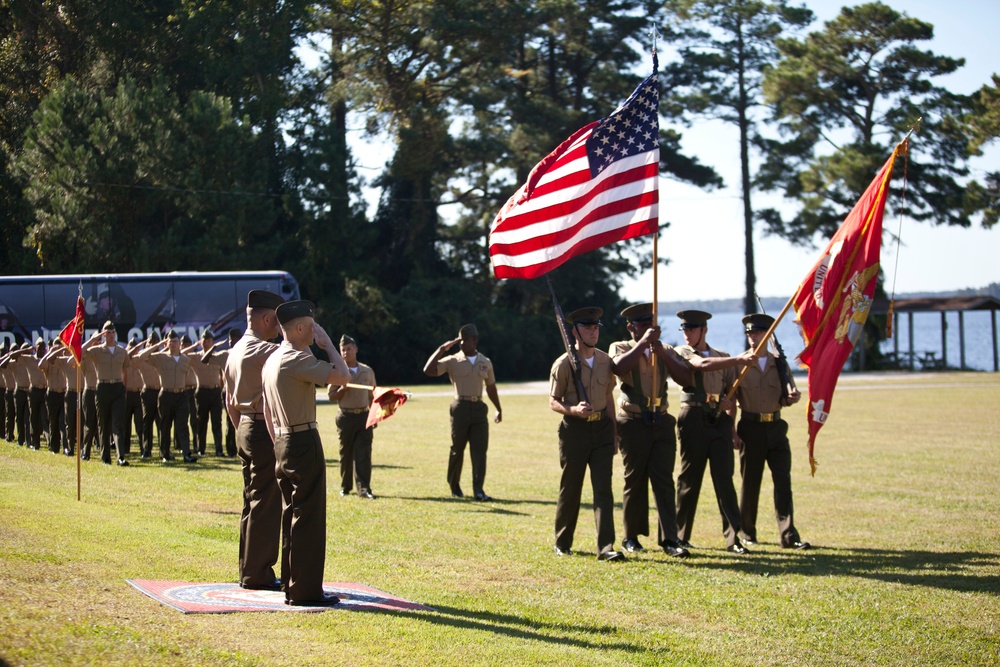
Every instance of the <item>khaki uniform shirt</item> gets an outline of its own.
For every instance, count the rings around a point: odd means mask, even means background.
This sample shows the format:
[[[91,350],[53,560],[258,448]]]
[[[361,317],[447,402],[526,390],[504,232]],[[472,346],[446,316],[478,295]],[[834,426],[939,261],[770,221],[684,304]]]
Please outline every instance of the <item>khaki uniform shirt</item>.
[[[242,414],[263,414],[262,397],[263,393],[262,382],[262,370],[267,359],[280,346],[259,338],[248,330],[228,352],[224,372],[228,402]]]
[[[159,390],[161,386],[159,371],[145,359],[133,358],[131,363],[138,371],[142,377],[143,385],[143,389],[150,389]]]
[[[26,390],[30,388],[30,375],[27,367],[23,362],[25,359],[34,360],[34,356],[21,356],[11,361],[8,366],[12,371],[14,379],[14,387],[18,389],[24,389]]]
[[[728,368],[721,370],[705,372],[695,369],[695,373],[701,373],[704,390],[710,400],[718,401],[735,381],[737,374],[737,368]],[[700,353],[691,346],[686,345],[675,348],[679,355],[688,360],[698,357],[728,357],[728,354],[710,347],[707,355]],[[684,387],[682,391],[689,393],[694,392],[696,387]]]
[[[49,389],[56,392],[63,392],[67,389],[66,366],[64,360],[58,357],[52,357],[44,362],[45,368],[39,366],[40,370],[46,374]]]
[[[96,366],[92,357],[88,357],[87,355],[83,355],[81,358],[82,369],[84,374],[84,389],[96,389],[98,382],[98,374]]]
[[[222,365],[218,359],[214,356],[209,359],[208,363],[201,363],[202,352],[190,353],[191,363],[191,367],[196,377],[197,385],[199,389],[208,388],[219,388],[222,382],[221,373]]]
[[[13,370],[10,366],[0,369],[0,388],[13,390],[15,386]]]
[[[371,390],[367,390],[352,388],[348,388],[339,400],[339,405],[341,409],[365,409],[370,407],[373,393]],[[353,369],[348,369],[350,372],[350,379],[348,383],[375,386],[376,382],[373,369],[368,365],[358,362],[357,368]]]
[[[482,397],[484,381],[486,385],[495,385],[494,371],[492,363],[485,355],[480,352],[476,355],[475,367],[462,351],[458,353],[444,357],[437,362],[437,376],[442,375],[447,372],[456,392],[456,398]]]
[[[185,381],[190,367],[190,358],[181,353],[176,359],[167,351],[159,351],[145,358],[157,371],[159,375],[162,389],[172,391],[185,389]]]
[[[126,391],[133,392],[137,392],[142,390],[144,384],[142,374],[135,363],[129,365],[125,370],[125,385]]]
[[[18,364],[23,366],[28,375],[30,387],[46,389],[48,385],[46,376],[39,368],[39,359],[32,355],[23,355],[18,360]]]
[[[269,411],[273,427],[287,427],[316,422],[316,385],[325,385],[333,366],[330,362],[321,361],[308,351],[298,351],[285,341],[265,362],[262,372],[262,380],[265,408]]]
[[[749,367],[736,393],[740,408],[745,411],[756,413],[771,413],[778,412],[781,407],[780,403],[782,388],[775,357],[768,353],[763,358],[766,362],[762,371],[758,362]]]
[[[653,396],[652,385],[652,351],[647,347],[646,353],[641,356],[636,369],[628,373],[624,379],[618,376],[617,380],[620,393],[616,407],[616,416],[619,420],[632,418],[641,414],[644,405],[632,403],[622,388],[624,386],[631,386],[635,370],[639,373],[641,395],[648,398]],[[658,412],[666,412],[668,405],[666,387],[668,379],[665,364],[661,363],[658,367],[658,385],[662,395],[660,405],[656,407]],[[612,343],[609,349],[609,355],[616,361],[635,347],[635,341],[628,340]]]
[[[197,377],[193,368],[193,364],[189,364],[186,373],[184,383],[184,389],[192,389],[197,388],[198,382]]]
[[[581,379],[588,396],[590,404],[594,412],[604,411],[607,407],[607,396],[614,383],[611,357],[600,350],[594,350],[593,368],[581,359]],[[550,396],[574,406],[580,402],[573,380],[568,354],[563,354],[553,363],[550,374]]]
[[[66,381],[66,390],[73,392],[79,391],[77,386],[79,371],[74,357],[58,357],[53,360],[57,362],[61,365]],[[82,391],[82,385],[79,390]]]
[[[82,358],[92,360],[97,372],[98,382],[123,382],[123,368],[129,366],[130,359],[125,349],[117,345],[109,348],[105,344],[85,349]]]

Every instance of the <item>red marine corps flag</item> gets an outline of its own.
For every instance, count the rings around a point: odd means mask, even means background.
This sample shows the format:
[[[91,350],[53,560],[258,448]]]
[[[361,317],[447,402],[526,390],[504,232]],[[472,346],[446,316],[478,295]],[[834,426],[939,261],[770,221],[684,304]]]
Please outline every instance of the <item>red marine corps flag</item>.
[[[815,438],[829,415],[833,393],[841,371],[861,334],[871,306],[879,268],[883,213],[895,159],[899,153],[907,150],[908,140],[899,144],[831,240],[820,259],[801,284],[792,300],[806,346],[799,356],[802,365],[808,368],[809,401],[808,410],[809,442],[808,447],[811,470],[815,475],[816,463],[813,455]]]
[[[654,53],[654,74],[644,80],[623,105],[608,117],[589,124],[577,131],[534,167],[527,180],[500,210],[492,224],[489,239],[489,251],[496,278],[537,278],[573,257],[622,240],[654,233],[658,228],[658,178],[659,160],[657,67]]]
[[[401,389],[395,388],[373,387],[373,398],[366,424],[366,428],[370,428],[381,421],[388,418],[394,414],[397,408],[405,403],[407,399],[407,393]]]
[[[84,311],[85,305],[83,297],[79,296],[77,301],[75,317],[64,328],[59,334],[58,337],[72,353],[78,365],[80,361],[82,352],[82,342],[84,326]]]

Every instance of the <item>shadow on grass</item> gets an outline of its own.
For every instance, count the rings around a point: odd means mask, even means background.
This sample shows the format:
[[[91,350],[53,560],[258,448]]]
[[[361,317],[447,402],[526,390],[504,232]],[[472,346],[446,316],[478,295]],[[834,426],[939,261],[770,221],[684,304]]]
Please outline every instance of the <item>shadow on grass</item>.
[[[477,630],[524,640],[530,640],[585,649],[616,650],[639,654],[646,651],[646,647],[634,643],[616,642],[595,642],[568,636],[572,634],[579,634],[612,637],[619,631],[615,626],[593,626],[574,622],[565,624],[542,622],[508,614],[499,614],[435,605],[432,611],[421,612],[401,610],[358,609],[358,613],[386,613],[435,624],[468,630]]]
[[[769,576],[795,575],[808,576],[853,576],[886,582],[964,592],[982,592],[1000,596],[1000,582],[995,573],[1000,561],[1000,555],[980,552],[943,552],[858,548],[817,548],[811,550],[776,553],[755,550],[750,556],[741,557],[725,555],[719,559],[704,560],[703,556],[712,556],[700,550],[692,552],[691,566]]]

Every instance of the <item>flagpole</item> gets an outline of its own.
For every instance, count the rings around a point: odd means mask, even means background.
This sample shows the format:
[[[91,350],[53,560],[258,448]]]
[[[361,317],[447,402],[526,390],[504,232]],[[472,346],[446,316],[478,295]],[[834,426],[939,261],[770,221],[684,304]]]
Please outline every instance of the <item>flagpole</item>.
[[[81,364],[77,361],[76,383],[77,401],[75,420],[76,418],[76,437],[77,441],[76,446],[77,480],[77,500],[81,501],[81,452],[83,440],[81,418],[82,403],[81,380],[82,368]]]
[[[658,241],[659,219],[659,207],[657,207],[656,229],[652,236],[652,277],[653,281],[652,304],[653,326],[659,326],[658,307]],[[660,394],[658,382],[658,371],[656,354],[652,350],[650,354],[651,370],[651,395],[649,399],[650,407],[656,412],[660,403]],[[658,70],[657,43],[658,33],[654,24],[651,31],[653,65],[654,75]],[[657,191],[659,186],[657,177],[656,182]]]
[[[768,341],[776,329],[777,326],[791,307],[795,298],[798,294],[798,290],[786,303],[767,331],[766,335],[762,339],[753,352],[754,356],[759,356],[762,349],[766,347]],[[744,378],[750,367],[749,365],[743,367],[737,379],[727,393],[724,400],[731,400]]]

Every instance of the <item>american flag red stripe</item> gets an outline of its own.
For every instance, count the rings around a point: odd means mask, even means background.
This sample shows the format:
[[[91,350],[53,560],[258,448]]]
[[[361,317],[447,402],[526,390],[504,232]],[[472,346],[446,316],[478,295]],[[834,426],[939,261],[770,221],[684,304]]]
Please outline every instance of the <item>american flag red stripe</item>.
[[[495,218],[490,235],[490,253],[496,278],[533,278],[543,275],[573,257],[619,241],[655,232],[658,226],[658,179],[659,159],[656,79],[653,75],[642,83],[625,104],[608,117],[578,130],[536,166],[526,182],[508,201]]]

